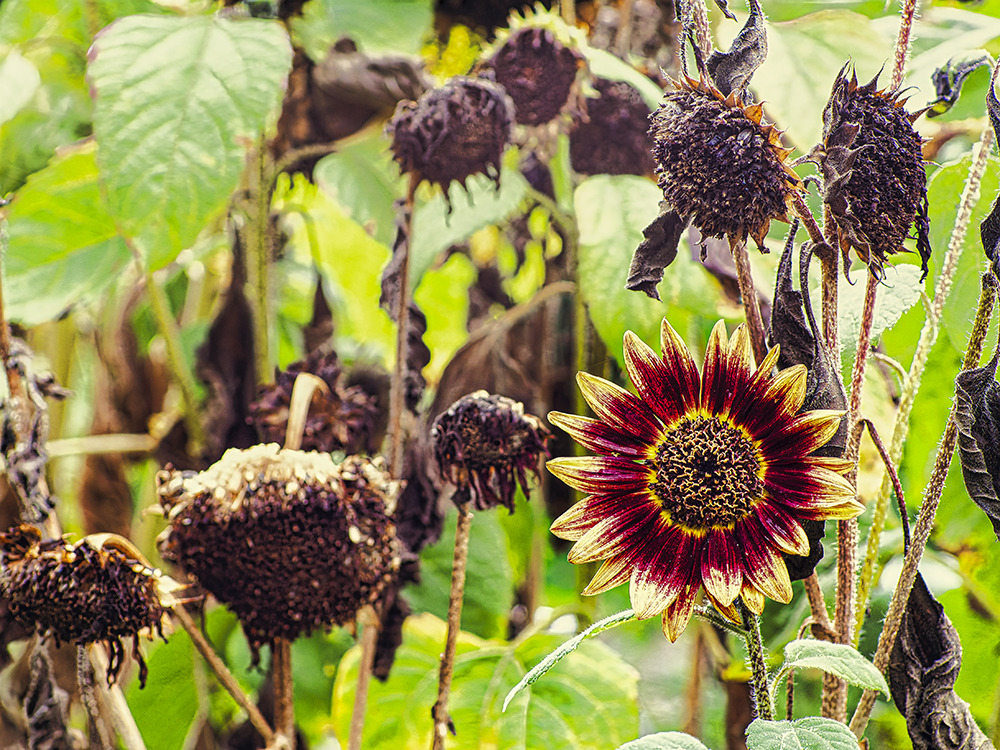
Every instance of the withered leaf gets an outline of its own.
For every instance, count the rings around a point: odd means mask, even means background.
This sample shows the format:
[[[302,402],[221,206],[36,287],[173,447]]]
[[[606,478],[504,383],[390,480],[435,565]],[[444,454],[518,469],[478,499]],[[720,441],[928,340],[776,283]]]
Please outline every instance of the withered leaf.
[[[45,641],[38,641],[30,658],[30,683],[24,702],[24,708],[28,723],[28,742],[30,750],[70,750],[73,745],[68,734],[68,719],[70,695],[58,685],[54,668]]]
[[[660,202],[660,214],[643,231],[644,239],[634,252],[626,285],[629,290],[641,291],[653,299],[660,300],[656,287],[662,278],[664,269],[672,263],[676,257],[680,238],[691,219],[681,216],[669,208],[666,202]]]
[[[748,0],[750,14],[744,26],[726,54],[717,50],[708,57],[707,68],[715,86],[725,95],[735,92],[742,95],[745,91],[754,73],[766,59],[767,51],[767,44],[764,13],[758,0]]]
[[[982,244],[986,255],[992,263],[994,273],[1000,275],[1000,196],[998,196],[989,215],[982,222],[980,228]],[[987,94],[986,102],[991,124],[995,135],[1000,135],[1000,102],[997,98],[994,87],[1000,66],[994,68]]]
[[[997,534],[1000,539],[1000,386],[995,379],[1000,353],[999,347],[992,360],[984,366],[963,371],[956,377],[956,392],[955,411],[958,430],[959,453],[963,475],[968,493],[973,500],[989,517]]]
[[[898,636],[890,656],[887,676],[893,700],[906,719],[907,728],[914,750],[982,750],[995,747],[972,719],[968,704],[957,695],[953,688],[961,666],[961,645],[958,633],[928,589],[922,577],[918,572],[908,601]]]
[[[932,118],[943,114],[950,110],[958,100],[963,84],[970,74],[981,67],[990,65],[992,61],[990,55],[984,50],[978,50],[951,58],[946,64],[938,68],[932,73],[931,80],[935,87],[937,98],[926,107],[927,116]]]

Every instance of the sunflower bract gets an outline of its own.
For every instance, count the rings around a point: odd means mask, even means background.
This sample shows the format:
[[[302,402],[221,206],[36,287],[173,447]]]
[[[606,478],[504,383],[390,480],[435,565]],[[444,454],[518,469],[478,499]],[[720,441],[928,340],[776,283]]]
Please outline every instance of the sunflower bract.
[[[734,602],[738,596],[756,613],[762,612],[765,596],[787,604],[793,592],[783,555],[808,555],[809,540],[802,524],[810,520],[852,518],[863,510],[845,476],[852,466],[846,460],[814,454],[835,435],[844,412],[824,410],[802,412],[807,370],[798,365],[771,375],[779,354],[775,347],[755,369],[747,328],[740,326],[729,339],[722,321],[713,329],[701,374],[679,335],[663,320],[660,356],[629,331],[624,338],[625,364],[638,396],[600,378],[580,372],[578,382],[597,419],[552,412],[548,418],[597,456],[549,460],[548,470],[588,496],[552,523],[553,534],[575,542],[568,556],[572,563],[605,561],[583,593],[597,594],[628,581],[632,606],[641,619],[661,614],[664,634],[673,641],[685,630],[701,588],[715,607],[730,620],[741,622]]]

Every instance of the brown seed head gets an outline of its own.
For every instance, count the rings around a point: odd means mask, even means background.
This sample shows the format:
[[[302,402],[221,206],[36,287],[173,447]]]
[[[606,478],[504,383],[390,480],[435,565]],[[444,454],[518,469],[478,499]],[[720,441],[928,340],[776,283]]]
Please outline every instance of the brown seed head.
[[[587,100],[587,120],[577,121],[570,133],[570,155],[573,169],[580,174],[623,174],[644,175],[651,174],[655,167],[652,156],[653,142],[648,133],[650,110],[637,89],[625,82],[599,79],[594,86],[600,96]]]
[[[790,151],[780,145],[780,133],[773,125],[762,122],[762,105],[744,106],[737,93],[725,97],[711,83],[686,78],[680,83],[674,83],[674,90],[666,93],[660,107],[653,116],[649,133],[653,137],[658,183],[670,208],[679,215],[690,220],[706,236],[718,238],[728,237],[731,245],[745,241],[748,235],[761,247],[772,220],[787,221],[787,207],[794,190],[799,189],[800,181],[784,161]]]
[[[197,578],[201,585],[232,610],[242,624],[255,657],[260,647],[278,637],[293,639],[314,629],[352,622],[361,607],[376,600],[384,588],[396,578],[400,562],[400,550],[391,516],[398,487],[390,480],[380,461],[353,456],[336,465],[327,454],[279,449],[273,444],[255,446],[244,451],[231,449],[214,465],[200,474],[163,471],[158,476],[158,494],[170,525],[160,540],[163,556]]]
[[[165,606],[172,606],[174,602],[170,594],[178,586],[150,566],[128,541],[114,535],[92,535],[72,545],[64,539],[42,540],[40,531],[33,526],[23,525],[0,534],[0,596],[9,600],[10,611],[18,621],[44,635],[53,635],[58,642],[78,641],[83,644],[105,642],[109,651],[108,681],[113,681],[121,669],[125,653],[122,638],[131,636],[133,640],[132,654],[140,666],[140,684],[144,686],[147,672],[139,647],[138,632],[155,628],[162,638],[161,623]]]
[[[477,508],[484,509],[502,505],[513,513],[516,488],[518,481],[526,495],[529,491],[526,473],[531,470],[537,477],[539,458],[547,453],[545,443],[550,433],[538,418],[524,412],[523,405],[508,398],[479,391],[459,399],[435,420],[431,435],[435,454],[442,476],[459,488],[455,502],[472,500]]]
[[[902,244],[916,222],[917,246],[925,276],[930,253],[925,170],[921,150],[922,140],[911,125],[916,116],[906,111],[897,91],[876,90],[878,75],[864,86],[859,86],[855,72],[848,78],[846,65],[839,73],[823,115],[824,123],[823,144],[814,149],[811,156],[819,165],[824,177],[824,199],[836,223],[845,269],[849,268],[848,252],[852,247],[879,277],[886,257],[902,249]]]
[[[487,80],[456,76],[441,87],[427,92],[417,102],[407,101],[400,102],[387,128],[395,158],[403,172],[416,174],[420,178],[440,185],[446,193],[452,181],[459,181],[464,186],[468,177],[474,174],[492,174],[494,181],[498,181],[500,158],[509,139],[514,107],[501,87]]]

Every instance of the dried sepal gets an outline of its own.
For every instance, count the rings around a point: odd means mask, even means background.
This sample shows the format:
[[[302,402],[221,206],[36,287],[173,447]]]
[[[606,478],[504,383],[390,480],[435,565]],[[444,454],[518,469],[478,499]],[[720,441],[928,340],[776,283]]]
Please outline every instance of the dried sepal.
[[[750,12],[744,26],[733,42],[728,52],[713,51],[706,63],[707,70],[714,84],[723,94],[727,95],[735,91],[740,95],[744,94],[754,73],[764,62],[767,54],[766,21],[764,13],[758,0],[748,0]]]
[[[215,464],[202,473],[163,471],[157,476],[160,505],[170,524],[159,541],[164,558],[178,565],[238,616],[256,658],[259,648],[279,637],[293,639],[314,629],[352,622],[360,608],[374,601],[396,578],[402,555],[392,517],[398,485],[390,480],[381,461],[352,456],[337,464],[326,454],[279,449],[273,445],[258,445],[244,451],[231,449]]]
[[[898,91],[877,89],[878,74],[866,85],[859,85],[855,73],[845,65],[838,74],[823,114],[823,142],[810,153],[810,159],[817,163],[824,178],[823,197],[834,221],[846,272],[850,265],[849,252],[853,248],[874,274],[882,276],[885,258],[904,249],[903,243],[914,226],[924,277],[927,273],[930,254],[926,176],[921,150],[922,140],[911,124],[920,113],[908,113]]]

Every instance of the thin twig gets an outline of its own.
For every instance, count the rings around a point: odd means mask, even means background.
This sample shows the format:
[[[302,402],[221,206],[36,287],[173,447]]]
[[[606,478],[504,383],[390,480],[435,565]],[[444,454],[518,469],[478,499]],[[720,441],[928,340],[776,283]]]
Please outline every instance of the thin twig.
[[[361,629],[361,656],[350,725],[347,750],[361,750],[368,696],[379,631],[379,619],[372,606],[366,606],[358,614],[357,622]]]
[[[904,539],[904,555],[909,551],[910,541],[910,535],[909,520],[905,502],[903,489],[896,469],[880,437],[874,424],[869,419],[862,419],[858,426],[864,425],[882,460],[896,496],[899,510]]]
[[[787,721],[792,721],[794,713],[793,711],[794,703],[794,670],[789,670],[786,685],[786,706],[785,717]]]
[[[895,641],[923,552],[932,531],[936,513],[957,442],[958,434],[954,404],[939,446],[932,473],[924,492],[924,498],[914,526],[912,543],[908,554],[904,556],[903,566],[885,618],[873,662],[878,669],[885,671]],[[978,366],[992,315],[998,282],[990,270],[982,277],[982,289],[973,329],[963,363],[963,371]],[[851,720],[850,727],[857,737],[863,737],[877,693],[866,689]]]
[[[252,296],[255,370],[259,383],[268,383],[272,377],[271,338],[271,274],[270,209],[273,185],[268,173],[269,156],[263,137],[258,142],[247,177],[250,196],[246,210],[248,215],[244,233],[244,258],[247,281],[252,290]]]
[[[826,241],[822,231],[801,194],[797,192],[793,192],[792,199],[792,205],[795,215],[800,218],[812,242],[816,245],[824,245]]]
[[[454,734],[455,730],[448,711],[448,701],[454,667],[454,662],[460,625],[469,543],[469,535],[472,517],[465,504],[459,506],[457,522],[448,616],[446,643],[440,666],[438,692],[437,699],[432,709],[433,732],[432,743],[432,750],[443,750],[446,736],[449,731]]]
[[[156,449],[159,443],[158,439],[148,434],[133,434],[120,433],[116,434],[89,435],[83,437],[58,439],[47,442],[47,451],[50,458],[78,455],[91,455],[133,453],[149,453]]]
[[[748,252],[745,242],[738,242],[733,249],[733,255],[736,266],[738,283],[745,311],[745,315],[756,360],[760,364],[768,352],[767,342],[758,300],[752,277]]]
[[[246,712],[251,723],[262,736],[266,745],[270,746],[274,740],[274,732],[261,713],[256,705],[243,691],[238,682],[215,651],[183,605],[177,604],[172,610],[174,615],[222,686],[242,709]]]

